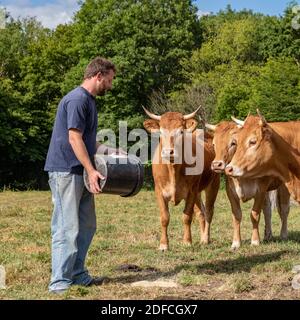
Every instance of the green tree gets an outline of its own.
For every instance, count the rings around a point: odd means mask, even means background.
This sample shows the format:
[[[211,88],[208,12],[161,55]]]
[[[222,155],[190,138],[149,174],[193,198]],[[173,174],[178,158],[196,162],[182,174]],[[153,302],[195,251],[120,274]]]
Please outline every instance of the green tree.
[[[80,61],[76,67],[72,69],[66,77],[65,91],[69,90],[81,81],[83,66],[92,58],[99,55],[112,59],[118,68],[117,78],[115,80],[112,92],[100,100],[101,109],[100,126],[116,128],[118,119],[128,120],[129,128],[140,126],[144,115],[140,105],[147,105],[148,96],[155,90],[162,89],[167,93],[182,85],[183,78],[179,61],[183,58],[190,56],[191,50],[199,45],[199,25],[197,20],[196,9],[189,0],[147,0],[143,1],[131,0],[122,1],[114,0],[86,0],[76,15],[74,27],[75,29],[74,46],[80,55]]]
[[[295,15],[292,11],[292,7],[297,4],[293,1],[286,9],[284,13],[283,17],[272,17],[268,16],[264,17],[260,24],[259,28],[259,32],[261,36],[261,40],[259,43],[259,50],[265,61],[269,58],[274,57],[292,57],[300,63],[300,30],[297,30],[292,27],[292,21]]]
[[[69,52],[69,48],[72,37],[70,26],[60,26],[54,31],[44,28],[35,19],[11,20],[4,29],[0,29],[0,54],[1,58],[0,73],[1,84],[0,89],[0,119],[0,131],[4,137],[0,143],[1,155],[1,166],[6,171],[1,176],[0,186],[6,181],[21,180],[34,171],[38,170],[37,181],[41,175],[43,164],[46,154],[58,100],[61,96],[60,84],[63,80],[65,73],[73,62],[73,57]],[[20,178],[20,173],[23,167],[23,172]]]
[[[200,49],[194,50],[190,61],[186,60],[184,64],[186,67],[187,75],[192,78],[204,72],[208,72],[217,66],[223,64],[229,64],[235,61],[243,63],[256,63],[262,60],[259,54],[258,45],[260,40],[260,36],[258,32],[258,27],[257,18],[251,17],[242,20],[240,19],[232,21],[227,21],[223,23],[215,36],[209,39],[202,45]]]
[[[250,11],[236,12],[229,7],[216,15],[201,18],[200,23],[202,30],[202,38],[204,42],[200,49],[194,50],[191,59],[182,61],[186,77],[190,82],[190,86],[209,86],[215,98],[215,107],[208,106],[208,110],[214,110],[211,117],[215,121],[230,119],[231,114],[240,117],[245,117],[250,110],[254,112],[259,105],[266,112],[271,120],[284,120],[295,119],[299,117],[299,106],[298,93],[300,38],[299,30],[292,29],[292,20],[294,16],[291,8],[296,3],[291,3],[285,11],[283,17],[273,17],[254,14]],[[283,115],[282,110],[286,111]]]
[[[262,111],[268,121],[286,121],[300,119],[300,66],[296,63],[294,59],[280,58],[282,59],[270,59],[265,66],[261,69],[259,77],[254,81],[251,90],[251,94],[247,104],[250,110],[254,113],[257,107]]]

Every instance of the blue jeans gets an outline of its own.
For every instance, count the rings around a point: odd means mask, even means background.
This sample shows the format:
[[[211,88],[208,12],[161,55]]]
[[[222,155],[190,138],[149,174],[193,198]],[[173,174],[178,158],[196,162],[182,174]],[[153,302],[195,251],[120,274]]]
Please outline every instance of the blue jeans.
[[[89,193],[84,185],[83,176],[66,172],[49,172],[49,183],[52,194],[52,201],[54,205],[51,228],[52,234],[52,275],[48,291],[66,289],[73,284],[84,285],[88,285],[92,279],[85,267],[85,261],[88,249],[96,230],[96,220],[94,200],[93,194]]]

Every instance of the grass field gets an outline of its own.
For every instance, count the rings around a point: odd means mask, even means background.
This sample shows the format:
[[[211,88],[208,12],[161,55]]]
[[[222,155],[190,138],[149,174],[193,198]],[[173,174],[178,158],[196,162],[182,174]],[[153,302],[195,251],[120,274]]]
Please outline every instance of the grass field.
[[[280,221],[277,212],[273,212],[272,220],[274,241],[263,243],[258,247],[250,247],[251,228],[249,213],[251,202],[245,204],[242,228],[242,248],[234,252],[230,250],[232,231],[229,204],[224,191],[219,192],[211,231],[212,243],[206,246],[201,245],[197,220],[193,224],[193,247],[187,247],[182,244],[182,204],[177,207],[171,206],[171,220],[169,229],[170,241],[170,251],[163,253],[158,251],[160,232],[159,216],[153,191],[142,191],[133,198],[122,198],[118,196],[104,195],[96,196],[97,220],[98,227],[87,260],[87,265],[92,275],[107,275],[111,281],[102,286],[89,288],[74,286],[62,297],[52,296],[47,290],[50,274],[50,233],[51,207],[50,192],[38,192],[34,191],[22,192],[5,191],[0,194],[0,264],[5,266],[7,274],[7,289],[0,291],[0,299],[261,299],[300,299],[300,291],[291,289],[292,266],[300,263],[300,207],[291,207],[289,219],[289,241],[279,241]],[[130,285],[136,281],[162,279],[174,279],[180,286],[176,288],[141,288]],[[139,266],[139,270],[124,270],[119,267],[125,264],[133,264]],[[260,231],[263,236],[263,218],[260,224]]]

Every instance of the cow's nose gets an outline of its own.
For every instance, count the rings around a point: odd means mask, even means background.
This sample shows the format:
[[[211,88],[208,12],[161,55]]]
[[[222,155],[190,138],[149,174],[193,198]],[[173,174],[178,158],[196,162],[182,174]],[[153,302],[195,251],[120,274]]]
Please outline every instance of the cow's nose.
[[[213,161],[212,164],[212,170],[222,170],[222,172],[225,168],[225,164],[224,161]]]
[[[225,174],[228,175],[232,175],[233,173],[233,167],[228,165],[227,165],[225,169]]]

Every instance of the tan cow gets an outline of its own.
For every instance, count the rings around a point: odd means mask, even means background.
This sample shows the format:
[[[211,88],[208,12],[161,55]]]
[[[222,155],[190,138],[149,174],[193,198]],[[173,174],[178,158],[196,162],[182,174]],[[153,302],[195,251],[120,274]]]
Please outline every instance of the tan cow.
[[[276,177],[283,181],[294,199],[300,203],[300,121],[296,121],[272,123],[267,123],[263,116],[258,111],[258,116],[248,116],[243,126],[236,137],[237,141],[237,149],[231,161],[226,167],[225,172],[232,177],[255,178],[259,178],[269,176]]]
[[[279,179],[271,177],[266,177],[254,179],[244,178],[235,178],[226,176],[226,190],[231,206],[233,218],[233,225],[234,231],[233,236],[232,249],[238,249],[241,244],[240,223],[241,225],[242,215],[240,201],[246,202],[254,197],[254,203],[251,212],[251,219],[253,228],[251,240],[251,245],[258,245],[260,241],[259,232],[259,221],[261,209],[263,209],[265,220],[265,227],[264,240],[269,240],[272,238],[271,217],[272,210],[268,191],[277,189],[277,205],[282,223],[280,235],[282,239],[287,239],[287,221],[289,210],[289,206],[290,196],[288,191],[284,185]],[[236,150],[237,145],[236,136],[239,130],[238,125],[242,124],[239,120],[235,119],[236,123],[227,121],[223,121],[216,125],[206,124],[206,127],[214,132],[213,144],[216,156],[212,164],[212,169],[217,172],[224,172],[226,166],[231,160]]]
[[[178,112],[167,112],[160,116],[151,113],[144,108],[145,111],[150,118],[144,121],[144,126],[148,132],[152,133],[156,132],[160,132],[160,140],[154,154],[155,161],[153,161],[152,168],[155,186],[155,192],[160,212],[160,219],[162,232],[161,236],[159,249],[163,251],[168,249],[169,245],[167,230],[170,221],[169,206],[170,201],[177,205],[183,200],[185,200],[185,205],[183,213],[184,234],[183,241],[186,244],[191,245],[192,241],[191,232],[191,224],[194,212],[199,215],[200,222],[201,238],[201,243],[208,243],[210,236],[210,227],[213,215],[214,205],[219,187],[220,179],[219,174],[214,173],[211,169],[211,163],[214,157],[214,153],[212,145],[212,137],[208,134],[203,141],[198,139],[196,130],[197,122],[194,118],[197,110],[191,114],[185,115]],[[192,132],[192,155],[196,156],[195,151],[198,143],[204,147],[204,166],[203,171],[198,174],[192,175],[186,175],[186,168],[193,167],[184,161],[176,161],[182,149],[184,149],[184,138],[190,132]],[[205,189],[206,198],[204,210],[200,197],[200,192]]]

